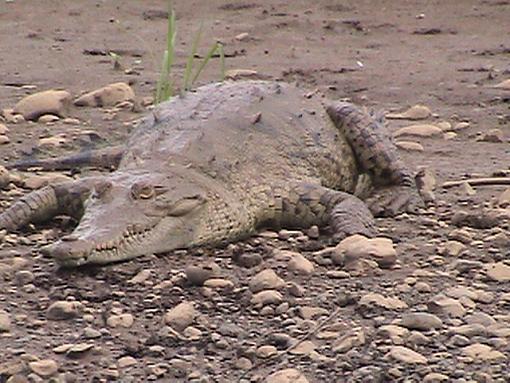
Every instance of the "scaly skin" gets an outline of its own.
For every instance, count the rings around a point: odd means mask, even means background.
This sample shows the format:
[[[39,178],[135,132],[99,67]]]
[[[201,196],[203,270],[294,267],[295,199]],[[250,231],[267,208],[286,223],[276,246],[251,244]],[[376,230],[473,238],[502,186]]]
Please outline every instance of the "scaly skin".
[[[47,251],[62,265],[75,266],[87,263],[107,263],[129,259],[145,254],[165,252],[178,248],[232,241],[251,235],[261,227],[302,227],[328,224],[339,237],[359,232],[370,236],[376,233],[372,215],[366,205],[353,195],[359,175],[366,172],[382,193],[376,201],[384,201],[382,214],[390,214],[404,209],[415,196],[410,173],[402,163],[381,122],[351,104],[335,103],[325,106],[317,99],[304,97],[300,91],[288,84],[255,81],[236,83],[212,84],[162,104],[141,122],[125,147],[49,161],[44,160],[23,162],[22,167],[37,165],[48,168],[59,168],[75,164],[100,163],[99,157],[109,165],[119,163],[116,171],[103,177],[86,178],[72,183],[50,186],[28,195],[0,215],[0,226],[12,230],[30,221],[47,219],[63,213],[82,217],[72,234],[53,244]]]

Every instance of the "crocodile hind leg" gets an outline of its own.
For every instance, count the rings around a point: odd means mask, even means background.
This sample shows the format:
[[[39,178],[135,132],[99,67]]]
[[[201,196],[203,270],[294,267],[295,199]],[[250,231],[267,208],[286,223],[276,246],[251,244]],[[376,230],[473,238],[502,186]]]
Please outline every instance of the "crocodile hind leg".
[[[83,213],[83,204],[88,197],[92,189],[98,185],[103,177],[89,177],[78,180],[53,185],[49,185],[34,191],[26,195],[16,202],[6,210],[0,214],[0,229],[15,230],[31,222],[41,222],[49,220],[55,216],[61,214],[65,214],[79,219]]]
[[[308,227],[315,224],[322,225],[329,225],[333,232],[336,239],[340,239],[353,234],[361,234],[370,237],[376,236],[377,231],[373,215],[363,201],[351,194],[331,189],[319,185],[303,183],[293,187],[284,198],[278,199],[282,203],[276,206],[278,225],[285,227]]]
[[[67,170],[82,166],[91,166],[111,169],[112,168],[117,168],[122,158],[125,149],[124,146],[114,146],[114,147],[85,151],[79,153],[61,157],[42,159],[29,159],[16,162],[5,166],[9,169],[16,169],[25,170],[32,167],[38,167],[47,170]]]
[[[327,112],[337,127],[346,137],[355,154],[360,171],[366,173],[370,176],[372,183],[377,189],[375,195],[366,202],[375,216],[391,216],[404,211],[413,212],[423,204],[416,188],[415,180],[411,172],[402,161],[388,131],[385,127],[383,119],[375,117],[353,104],[344,102],[334,102],[327,107]]]

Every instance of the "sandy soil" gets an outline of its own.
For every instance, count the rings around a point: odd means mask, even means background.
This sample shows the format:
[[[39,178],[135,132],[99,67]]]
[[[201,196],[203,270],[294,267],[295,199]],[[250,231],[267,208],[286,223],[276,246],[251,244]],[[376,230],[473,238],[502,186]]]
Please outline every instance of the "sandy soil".
[[[510,382],[510,282],[487,277],[487,265],[508,259],[510,244],[508,225],[504,220],[487,229],[468,227],[459,235],[450,218],[459,211],[493,206],[505,187],[479,187],[472,196],[464,188],[436,189],[437,206],[423,216],[378,220],[384,234],[395,241],[399,260],[395,269],[362,269],[334,279],[341,267],[317,262],[314,251],[326,247],[328,238],[295,240],[296,233],[258,237],[222,250],[201,250],[141,258],[135,261],[101,268],[62,270],[38,252],[39,246],[69,230],[66,220],[4,236],[0,249],[0,382],[47,381],[50,375],[57,381],[168,381],[219,382],[264,381],[270,373],[287,368],[298,368],[310,382],[380,382],[393,381]],[[510,77],[510,1],[501,0],[428,1],[287,1],[252,0],[227,2],[213,1],[175,1],[178,22],[177,73],[182,73],[194,30],[204,21],[203,53],[215,38],[225,43],[227,69],[254,69],[264,78],[293,82],[306,89],[323,91],[332,99],[347,98],[371,108],[398,112],[418,103],[430,108],[434,115],[419,123],[468,122],[469,126],[445,137],[409,139],[423,144],[423,152],[402,152],[402,156],[415,169],[423,165],[434,172],[439,183],[471,176],[509,175],[510,92],[492,87]],[[13,107],[23,96],[46,89],[66,89],[74,96],[120,80],[131,83],[139,100],[153,95],[166,34],[165,1],[13,1],[0,2],[0,110]],[[140,113],[96,108],[73,108],[70,115],[81,124],[6,122],[10,142],[0,146],[0,157],[4,163],[32,155],[43,157],[123,142]],[[442,326],[391,336],[380,328],[414,311],[431,311],[438,294],[447,292],[464,309],[455,314],[447,310],[433,311],[442,321]],[[262,311],[252,305],[247,283],[257,272],[270,267],[287,282],[281,304]],[[189,286],[182,274],[188,264],[204,264],[213,261],[219,265],[222,277],[234,285],[220,289]],[[200,315],[183,334],[172,334],[161,322],[166,312],[184,300],[193,301]],[[289,272],[286,261],[274,254],[286,249],[300,252],[316,264],[311,276]],[[47,309],[55,301],[78,301],[81,305],[74,317],[64,320],[49,319]],[[401,299],[408,307],[390,308],[362,304],[362,298],[371,292]],[[400,344],[421,354],[426,361],[406,361],[393,354]],[[218,80],[219,61],[214,59],[198,82],[205,83]],[[260,254],[262,262],[251,268],[239,264],[235,254]],[[284,352],[299,339],[312,344],[316,351]],[[27,190],[11,186],[10,193],[2,193],[3,208]],[[492,354],[469,355],[468,346],[486,344]],[[133,324],[113,325],[111,318],[122,313],[132,317]],[[479,141],[490,129],[499,129],[497,142]],[[265,344],[283,353],[277,358],[264,359]],[[40,138],[62,137],[60,145],[40,145]],[[413,122],[390,119],[389,128],[394,131]],[[326,309],[307,319],[302,310],[307,306]],[[464,246],[458,254],[447,249],[453,238]],[[119,54],[121,69],[115,69],[109,51]],[[338,308],[338,314],[318,330],[321,321]],[[335,348],[344,338],[353,340],[347,349]],[[46,374],[33,362],[39,360],[51,373]],[[296,294],[292,283],[301,286],[304,295]],[[467,333],[458,327],[481,325]],[[463,288],[464,294],[451,293],[452,288]]]

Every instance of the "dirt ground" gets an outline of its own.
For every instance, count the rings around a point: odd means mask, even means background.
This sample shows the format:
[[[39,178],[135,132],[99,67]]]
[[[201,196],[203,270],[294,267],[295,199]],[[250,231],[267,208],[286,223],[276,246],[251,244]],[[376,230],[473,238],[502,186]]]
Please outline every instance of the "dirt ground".
[[[421,215],[378,220],[382,234],[394,240],[399,262],[391,270],[365,265],[352,271],[319,259],[315,253],[329,244],[326,235],[318,240],[293,232],[269,233],[223,249],[203,249],[142,258],[105,267],[63,271],[37,249],[70,230],[65,220],[4,234],[0,248],[0,382],[78,381],[255,382],[422,382],[510,382],[510,272],[504,267],[510,256],[509,220],[497,218],[483,228],[474,221],[485,220],[480,208],[508,218],[508,210],[494,208],[505,186],[465,187],[435,190],[436,206]],[[229,1],[174,1],[178,22],[176,73],[182,73],[194,31],[203,19],[202,53],[217,38],[225,44],[227,69],[253,69],[263,78],[292,82],[311,91],[318,89],[332,99],[346,98],[375,110],[402,111],[416,104],[426,105],[434,115],[418,123],[440,124],[464,129],[432,137],[405,137],[424,146],[422,151],[400,151],[412,168],[425,167],[434,172],[437,183],[477,176],[510,176],[510,91],[493,87],[510,77],[510,1],[504,0],[423,1],[414,0],[348,1],[285,1],[253,0]],[[63,89],[75,96],[117,81],[130,82],[139,100],[153,96],[166,37],[165,1],[48,1],[0,1],[0,110],[11,108],[24,96],[47,89]],[[78,126],[58,121],[51,123],[2,121],[8,128],[9,142],[0,146],[2,164],[30,156],[44,157],[123,142],[140,113],[109,108],[73,108],[70,116],[79,120]],[[252,305],[248,283],[258,272],[271,267],[286,283],[279,303],[261,308]],[[226,288],[190,286],[183,274],[186,266],[212,263],[218,264]],[[162,323],[166,312],[185,300],[193,303],[199,315],[183,332],[176,333]],[[295,250],[314,262],[314,272],[306,275],[290,271],[281,250]],[[427,324],[421,329],[400,323],[410,312],[425,312],[438,316],[441,325]],[[53,320],[47,309],[57,301],[77,302],[67,320]],[[3,209],[28,190],[12,184],[0,194]],[[214,59],[200,79],[201,84],[219,80],[219,60]],[[285,368],[297,368],[305,377],[292,380],[267,376]],[[371,300],[367,296],[375,293],[398,299],[403,305]],[[416,122],[389,120],[390,131]],[[455,224],[460,211],[475,212],[471,219]],[[239,253],[256,260],[255,265],[238,263]],[[495,277],[487,271],[496,264],[503,272]],[[111,50],[118,55],[121,68],[114,68]]]

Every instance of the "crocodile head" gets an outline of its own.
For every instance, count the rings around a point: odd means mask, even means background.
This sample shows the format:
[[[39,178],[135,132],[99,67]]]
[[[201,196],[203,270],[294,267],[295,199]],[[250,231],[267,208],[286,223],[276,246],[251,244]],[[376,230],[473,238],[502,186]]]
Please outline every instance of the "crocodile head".
[[[169,175],[141,173],[118,173],[96,183],[90,196],[86,202],[84,214],[79,224],[72,233],[49,247],[46,251],[64,266],[77,266],[85,264],[103,264],[131,259],[144,254],[158,253],[192,245],[200,239],[198,233],[206,199],[204,190],[186,179]]]

